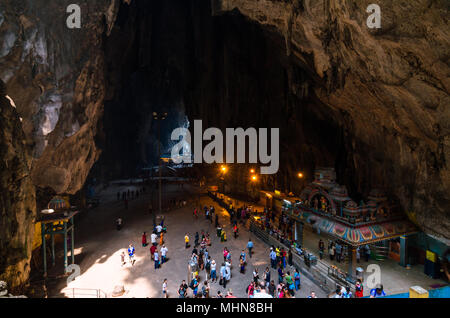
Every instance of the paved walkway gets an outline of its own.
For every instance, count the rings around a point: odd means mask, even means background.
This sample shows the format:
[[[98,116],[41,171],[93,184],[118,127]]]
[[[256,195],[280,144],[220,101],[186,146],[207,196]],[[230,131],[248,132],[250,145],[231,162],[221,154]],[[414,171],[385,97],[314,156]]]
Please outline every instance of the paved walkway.
[[[203,230],[210,233],[213,245],[207,249],[219,265],[223,259],[222,251],[225,246],[231,251],[233,264],[238,262],[240,252],[251,237],[255,244],[253,258],[248,260],[246,274],[240,274],[237,266],[232,266],[232,278],[227,287],[232,289],[235,296],[246,297],[245,289],[252,279],[253,268],[257,267],[262,277],[263,270],[269,265],[268,254],[268,247],[241,226],[239,238],[233,239],[228,213],[217,205],[213,200],[205,196],[201,200],[201,205],[214,205],[227,234],[228,242],[220,243],[213,224],[201,217],[195,221],[192,212],[192,207],[184,207],[164,213],[168,232],[165,236],[165,244],[168,249],[169,261],[156,271],[150,258],[149,247],[143,248],[141,244],[141,234],[145,231],[150,235],[152,224],[152,217],[147,211],[150,200],[150,191],[129,203],[129,209],[125,210],[123,203],[116,200],[116,192],[133,188],[135,186],[112,186],[100,193],[101,203],[99,207],[85,213],[76,225],[75,252],[76,264],[81,266],[81,275],[67,286],[64,279],[50,291],[52,296],[71,296],[71,288],[84,288],[101,289],[109,295],[117,285],[124,285],[126,292],[125,297],[162,297],[161,288],[164,278],[168,279],[169,296],[177,297],[176,292],[182,280],[187,280],[188,273],[187,264],[193,248],[185,249],[184,236],[187,231],[193,243],[195,231]],[[191,198],[198,194],[198,188],[186,185],[182,189],[176,185],[165,185],[164,198]],[[295,294],[297,298],[306,298],[313,289],[319,298],[327,296],[306,277],[302,277],[302,289]],[[131,242],[136,248],[136,263],[132,266],[128,264],[122,268],[120,264],[120,255]],[[115,219],[120,216],[124,219],[124,228],[120,231],[115,230]],[[216,295],[217,290],[226,291],[218,284],[211,284],[211,295]],[[278,277],[275,271],[271,270],[272,279],[276,282]],[[206,276],[204,271],[200,273],[201,280]]]

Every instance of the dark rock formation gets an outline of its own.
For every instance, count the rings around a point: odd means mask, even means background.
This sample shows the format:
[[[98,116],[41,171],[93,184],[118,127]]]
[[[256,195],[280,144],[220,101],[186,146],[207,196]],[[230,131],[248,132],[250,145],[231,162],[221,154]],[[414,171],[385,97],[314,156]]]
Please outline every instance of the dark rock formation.
[[[25,143],[25,137],[18,114],[7,97],[4,84],[0,79],[0,198],[0,280],[6,280],[12,290],[23,284],[27,280],[30,269],[30,258],[34,231],[35,211],[35,189],[30,176],[31,157]]]

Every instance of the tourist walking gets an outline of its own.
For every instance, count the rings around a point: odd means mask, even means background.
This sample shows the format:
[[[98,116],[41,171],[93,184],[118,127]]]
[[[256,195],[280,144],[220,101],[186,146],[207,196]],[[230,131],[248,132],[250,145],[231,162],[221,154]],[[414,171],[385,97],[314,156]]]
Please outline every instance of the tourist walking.
[[[135,250],[134,245],[130,244],[128,250],[129,260],[132,266],[133,264],[134,266],[135,260],[134,256]]]
[[[227,241],[226,234],[225,230],[222,228],[221,233],[221,242],[225,242]]]
[[[298,291],[301,287],[300,274],[298,270],[299,269],[295,269],[294,276],[295,290],[297,290]]]
[[[241,274],[245,274],[245,263],[243,259],[241,257],[240,260],[240,272]]]
[[[222,263],[222,265],[220,269],[220,279],[219,284],[223,286],[225,289],[226,287],[226,270],[225,263]]]
[[[202,288],[202,294],[203,298],[209,298],[210,288],[210,287],[207,280],[205,280],[203,285]]]
[[[123,267],[126,263],[126,255],[124,251],[122,251],[121,256],[121,266]]]
[[[158,236],[157,235],[154,231],[151,235],[151,241],[152,245],[155,245],[156,247],[157,243],[156,241]]]
[[[143,232],[142,237],[142,246],[145,247],[148,245],[147,240],[147,236],[146,232]]]
[[[185,242],[185,247],[186,249],[190,247],[189,242],[189,237],[187,233],[186,233],[184,238]]]
[[[181,284],[178,290],[179,299],[180,298],[186,298],[187,291],[184,284]]]
[[[215,260],[212,260],[211,263],[211,280],[213,283],[217,281],[216,264]]]
[[[324,250],[325,246],[324,241],[323,243],[322,239],[320,239],[319,244],[319,254],[321,261],[323,258]]]
[[[159,268],[160,266],[160,257],[158,251],[156,250],[154,254],[154,266],[155,270]]]
[[[363,296],[363,285],[361,284],[361,280],[358,279],[355,285],[355,298],[362,298]]]
[[[195,246],[196,248],[199,244],[199,235],[197,231],[195,234],[194,248]]]
[[[118,219],[117,217],[116,223],[116,227],[118,231],[120,231],[122,227],[122,224],[123,222],[121,217],[119,217]]]
[[[165,245],[163,245],[160,251],[161,255],[161,264],[164,264],[167,260],[167,254],[168,250],[166,246],[165,248]]]
[[[280,264],[278,268],[278,272],[279,284],[282,284],[284,279],[284,275],[283,270],[281,264]]]
[[[207,281],[211,275],[211,257],[209,256],[208,255],[206,250],[205,255],[205,259],[206,259],[205,263],[206,279]]]
[[[268,287],[269,294],[273,297],[275,297],[275,293],[276,287],[273,280],[272,279]]]
[[[254,244],[250,238],[249,239],[249,240],[247,244],[248,252],[251,259],[252,257],[252,250],[254,246]]]
[[[257,284],[258,286],[259,280],[259,275],[258,270],[255,266],[253,273],[253,280],[256,286]]]
[[[163,298],[169,298],[168,295],[168,288],[167,279],[164,279],[164,281],[162,287]]]
[[[270,253],[271,266],[274,269],[276,269],[276,252],[272,249],[274,248],[271,248]]]
[[[155,245],[153,245],[150,247],[151,259],[154,260],[154,254],[157,248]]]
[[[228,284],[231,278],[231,267],[229,266],[225,266],[225,271],[224,288],[226,288],[226,284]]]
[[[263,275],[263,278],[265,283],[265,287],[268,287],[270,283],[271,279],[271,275],[269,267],[266,267],[266,269]]]
[[[194,298],[196,298],[198,293],[198,287],[199,283],[198,280],[198,276],[195,276],[192,280],[189,287],[193,290],[193,294]]]
[[[294,296],[295,292],[295,287],[294,280],[290,274],[290,271],[288,271],[285,276],[285,278],[289,293],[293,296]]]

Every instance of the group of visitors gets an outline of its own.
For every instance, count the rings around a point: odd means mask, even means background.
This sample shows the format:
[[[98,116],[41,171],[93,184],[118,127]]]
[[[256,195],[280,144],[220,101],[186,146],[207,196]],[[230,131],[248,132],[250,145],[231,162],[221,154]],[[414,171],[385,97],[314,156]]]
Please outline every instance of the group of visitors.
[[[292,251],[290,248],[287,252],[283,247],[280,248],[279,246],[275,248],[275,246],[271,246],[269,254],[271,266],[273,269],[277,269],[277,267],[281,267],[283,270],[288,265],[292,266],[293,264],[293,256]]]
[[[132,190],[128,189],[127,191],[117,192],[117,201],[123,201],[124,203],[125,209],[128,209],[128,204],[129,200],[133,200],[134,198],[138,199],[139,198],[139,194],[142,194],[146,192],[145,187],[143,187],[138,189]]]
[[[329,257],[331,261],[335,260],[339,263],[343,261],[348,254],[349,253],[347,244],[342,244],[337,240],[333,242],[329,240],[328,247],[328,251]],[[370,247],[367,243],[366,245],[362,246],[358,246],[356,249],[356,262],[360,264],[361,254],[363,254],[366,262],[368,262],[371,254]],[[319,254],[321,260],[323,258],[325,245],[321,238],[319,241]]]

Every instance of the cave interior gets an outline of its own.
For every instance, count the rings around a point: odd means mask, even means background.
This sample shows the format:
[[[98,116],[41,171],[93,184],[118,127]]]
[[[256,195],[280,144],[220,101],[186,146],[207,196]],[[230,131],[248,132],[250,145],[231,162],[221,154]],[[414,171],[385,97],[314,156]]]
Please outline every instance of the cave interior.
[[[96,142],[102,151],[100,159],[94,166],[88,179],[107,180],[138,174],[141,168],[157,162],[157,126],[152,116],[153,112],[168,112],[168,119],[161,123],[162,153],[170,152],[170,132],[177,127],[191,127],[194,119],[203,120],[203,129],[214,127],[224,130],[228,127],[280,127],[280,162],[278,174],[263,179],[263,187],[275,187],[287,192],[298,192],[311,180],[316,167],[335,167],[338,182],[346,185],[350,195],[358,201],[374,187],[386,187],[389,183],[371,162],[376,162],[378,154],[352,134],[352,121],[345,113],[322,103],[314,94],[314,86],[324,84],[319,77],[295,57],[287,56],[284,38],[269,28],[262,27],[235,11],[213,16],[209,5],[201,5],[195,1],[135,1],[130,5],[123,3],[110,36],[105,39],[107,94],[104,109],[104,117],[100,125]],[[213,174],[210,170],[217,168],[203,165],[203,172]],[[305,180],[297,179],[298,170],[304,172]],[[245,174],[235,172],[234,179],[243,178]],[[236,165],[235,170],[247,169],[247,165]],[[354,152],[358,153],[359,162],[354,161]],[[236,188],[237,192],[245,190]]]

